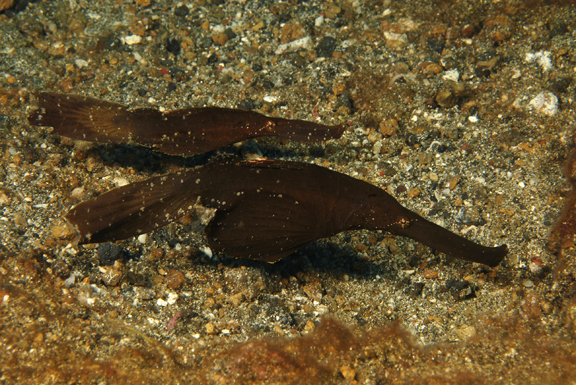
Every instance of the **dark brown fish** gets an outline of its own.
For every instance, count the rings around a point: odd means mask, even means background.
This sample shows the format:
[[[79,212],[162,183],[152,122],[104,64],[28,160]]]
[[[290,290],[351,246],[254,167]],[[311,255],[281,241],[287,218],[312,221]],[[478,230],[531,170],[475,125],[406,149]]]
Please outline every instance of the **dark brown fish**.
[[[96,243],[124,239],[160,228],[186,214],[197,202],[206,207],[216,209],[216,214],[205,230],[211,248],[233,256],[275,262],[319,238],[329,237],[342,231],[358,229],[381,230],[411,238],[451,256],[491,266],[497,266],[507,254],[507,246],[487,247],[479,245],[455,234],[427,220],[400,205],[394,198],[381,189],[368,183],[331,170],[310,164],[279,161],[224,161],[220,160],[199,168],[153,178],[114,189],[92,200],[78,204],[65,217],[78,229],[81,243]]]
[[[120,104],[83,96],[45,92],[41,92],[38,96],[39,109],[32,113],[28,118],[30,125],[54,127],[51,133],[81,140],[106,143],[133,143],[150,147],[157,151],[172,155],[194,155],[214,150],[247,139],[266,136],[276,136],[297,141],[320,141],[339,138],[345,129],[343,125],[329,126],[307,121],[267,117],[257,112],[215,107],[189,108],[162,112],[153,108],[139,108],[130,110]]]

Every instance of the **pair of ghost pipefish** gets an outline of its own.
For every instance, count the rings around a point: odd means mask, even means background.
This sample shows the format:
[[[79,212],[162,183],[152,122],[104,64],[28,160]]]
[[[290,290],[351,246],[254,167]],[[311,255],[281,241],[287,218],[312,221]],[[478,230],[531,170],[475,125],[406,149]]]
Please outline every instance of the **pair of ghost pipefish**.
[[[197,203],[215,210],[215,215],[204,229],[211,249],[237,257],[274,262],[319,239],[329,237],[343,231],[359,229],[380,230],[411,238],[450,256],[491,266],[497,266],[507,254],[507,246],[488,247],[477,244],[436,225],[404,207],[382,189],[344,174],[311,164],[272,160],[251,161],[218,159],[198,168],[155,177],[113,189],[95,198],[73,206],[64,217],[78,230],[80,243],[98,243],[125,239],[158,229],[185,215]],[[210,151],[250,138],[274,136],[300,141],[318,141],[339,138],[343,132],[343,126],[327,126],[311,122],[268,117],[256,112],[214,107],[191,108],[162,112],[150,108],[128,109],[119,104],[87,97],[43,92],[39,96],[39,108],[27,118],[32,125],[54,127],[51,133],[76,139],[108,143],[133,143],[150,147],[156,151],[173,155],[192,155]]]

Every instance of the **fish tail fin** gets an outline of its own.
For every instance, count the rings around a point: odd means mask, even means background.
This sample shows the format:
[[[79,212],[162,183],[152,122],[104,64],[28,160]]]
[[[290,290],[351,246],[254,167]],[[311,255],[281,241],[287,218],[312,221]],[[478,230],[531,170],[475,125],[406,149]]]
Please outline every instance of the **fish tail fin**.
[[[28,117],[28,122],[32,125],[53,127],[52,134],[69,137],[74,139],[97,142],[106,142],[125,143],[131,139],[132,133],[126,129],[125,122],[129,121],[131,113],[121,104],[105,101],[90,97],[68,94],[61,94],[50,92],[39,92],[38,97],[38,104],[39,108]]]
[[[193,193],[195,184],[188,183],[194,172],[182,172],[157,177],[113,189],[95,198],[76,205],[65,215],[65,219],[75,227],[79,234],[79,243],[98,243],[125,239],[152,231],[168,224],[183,216],[194,208],[198,194]]]

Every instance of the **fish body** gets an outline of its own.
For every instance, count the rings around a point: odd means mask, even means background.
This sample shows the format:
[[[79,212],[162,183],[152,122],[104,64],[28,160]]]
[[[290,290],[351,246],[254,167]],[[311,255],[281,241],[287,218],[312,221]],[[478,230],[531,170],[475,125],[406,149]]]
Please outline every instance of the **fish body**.
[[[132,143],[150,147],[156,151],[171,155],[181,155],[188,156],[212,151],[231,144],[252,138],[274,136],[297,141],[319,141],[339,138],[345,129],[343,125],[328,126],[313,122],[269,117],[253,111],[215,107],[186,108],[163,112],[153,108],[141,108],[129,109],[120,104],[85,96],[47,92],[41,92],[38,96],[38,109],[29,116],[28,120],[31,125],[53,127],[53,134],[64,136],[79,140],[106,143]]]
[[[94,199],[74,206],[65,218],[77,228],[82,243],[116,241],[152,231],[181,217],[194,208],[196,203],[217,211],[205,230],[211,249],[237,257],[275,262],[318,239],[329,237],[343,231],[359,229],[382,230],[398,235],[406,236],[454,257],[493,266],[497,265],[507,254],[507,246],[484,247],[457,235],[425,219],[404,207],[390,195],[380,188],[344,174],[311,164],[281,161],[263,160],[258,161],[218,160],[196,169],[160,176],[114,189]]]

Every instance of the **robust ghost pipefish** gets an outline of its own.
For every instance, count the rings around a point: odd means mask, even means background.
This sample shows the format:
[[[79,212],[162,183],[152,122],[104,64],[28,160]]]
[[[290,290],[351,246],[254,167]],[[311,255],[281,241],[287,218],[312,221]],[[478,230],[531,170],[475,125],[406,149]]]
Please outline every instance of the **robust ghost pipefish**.
[[[343,125],[329,126],[307,121],[268,117],[257,112],[226,108],[214,107],[187,108],[163,112],[153,108],[138,108],[130,110],[120,104],[89,97],[48,92],[40,92],[38,96],[38,109],[28,117],[29,124],[37,126],[52,126],[54,134],[87,141],[107,143],[133,143],[150,147],[156,151],[171,155],[193,155],[207,152],[248,139],[266,136],[276,136],[297,141],[320,141],[339,138],[345,129]]]
[[[331,170],[310,164],[268,160],[258,161],[218,160],[199,168],[160,176],[114,189],[96,198],[74,206],[65,217],[78,231],[81,243],[97,243],[124,239],[155,230],[168,224],[189,212],[197,202],[205,207],[215,209],[215,214],[205,230],[210,248],[237,257],[275,262],[319,238],[329,237],[343,231],[356,229],[383,230],[396,235],[406,236],[450,256],[491,266],[497,266],[507,254],[507,246],[487,247],[474,243],[439,226],[400,205],[393,197],[374,185]]]

